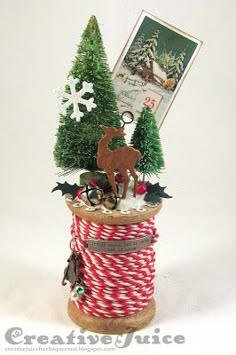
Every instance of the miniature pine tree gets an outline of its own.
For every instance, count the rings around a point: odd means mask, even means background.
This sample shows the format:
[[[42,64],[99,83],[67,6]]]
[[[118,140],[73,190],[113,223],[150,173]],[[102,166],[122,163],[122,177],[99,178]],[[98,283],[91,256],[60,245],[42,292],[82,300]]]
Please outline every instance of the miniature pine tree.
[[[145,60],[147,63],[145,64],[149,64],[149,62],[153,61],[155,57],[155,53],[157,46],[159,35],[159,30],[155,32],[154,33],[150,39],[147,39],[144,47],[145,49],[145,53],[147,53]]]
[[[174,60],[171,64],[168,71],[168,78],[174,78],[176,82],[177,83],[180,79],[183,73],[184,69],[184,61],[186,53],[186,52],[184,49]]]
[[[185,50],[183,50],[176,59],[175,64],[176,62],[176,77],[177,81],[179,80],[182,75],[182,74],[184,70],[184,61],[186,53]]]
[[[159,35],[159,30],[155,31],[151,37],[151,38],[147,39],[144,44],[140,49],[137,49],[128,62],[128,65],[132,72],[133,73],[137,72],[143,68],[143,67],[150,68],[152,63],[155,58],[155,53],[157,46]]]
[[[139,52],[143,45],[144,39],[144,35],[142,35],[138,37],[131,46],[124,59],[125,63],[126,62],[128,66],[130,62],[131,64],[135,58],[137,53]]]
[[[165,48],[160,54],[159,56],[157,52],[156,59],[156,61],[161,67],[163,69],[167,72],[167,78],[170,69],[174,64],[175,58],[171,51],[167,52],[167,51]]]
[[[87,26],[82,35],[82,38],[77,50],[77,54],[69,74],[75,78],[79,79],[76,90],[80,89],[83,81],[93,84],[94,91],[93,96],[97,107],[90,112],[86,111],[86,107],[81,107],[81,111],[83,111],[84,115],[79,122],[70,118],[72,108],[68,108],[66,114],[60,116],[60,122],[56,136],[57,138],[54,150],[54,157],[57,166],[61,168],[65,171],[71,171],[79,169],[84,169],[92,171],[97,170],[96,158],[98,143],[102,136],[102,131],[99,127],[101,124],[118,128],[121,126],[120,119],[113,85],[111,77],[111,73],[109,69],[100,31],[96,18],[92,16],[89,21]],[[110,148],[113,149],[124,144],[124,140],[114,139],[110,144]],[[84,98],[90,98],[89,94],[85,94]],[[69,90],[67,86],[64,90]]]
[[[144,107],[141,112],[131,139],[131,145],[137,149],[141,152],[142,156],[141,160],[136,164],[136,170],[143,174],[143,182],[145,179],[145,175],[149,176],[153,174],[157,175],[161,172],[164,167],[164,160],[158,128],[156,122],[155,117],[150,107]]]

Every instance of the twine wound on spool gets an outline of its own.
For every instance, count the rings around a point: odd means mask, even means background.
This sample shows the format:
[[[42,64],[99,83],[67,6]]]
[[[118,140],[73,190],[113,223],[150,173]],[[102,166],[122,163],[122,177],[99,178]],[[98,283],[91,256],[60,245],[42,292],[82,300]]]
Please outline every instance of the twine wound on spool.
[[[149,304],[154,292],[155,264],[155,253],[153,245],[157,240],[158,236],[154,222],[154,216],[145,221],[138,223],[126,225],[110,225],[98,224],[85,220],[80,217],[73,214],[73,222],[71,228],[72,242],[71,244],[72,250],[80,255],[83,265],[81,271],[83,274],[83,282],[87,291],[76,300],[72,300],[73,304],[82,312],[92,316],[103,318],[120,317],[128,316],[136,313],[142,310]],[[118,254],[98,253],[88,249],[88,239],[108,241],[137,239],[152,235],[150,246],[136,252],[129,252],[125,254]]]

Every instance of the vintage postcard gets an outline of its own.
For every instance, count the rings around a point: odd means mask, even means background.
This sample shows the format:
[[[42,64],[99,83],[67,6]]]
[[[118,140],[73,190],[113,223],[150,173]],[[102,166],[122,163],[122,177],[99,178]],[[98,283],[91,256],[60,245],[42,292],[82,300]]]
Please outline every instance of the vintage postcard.
[[[179,89],[201,46],[202,42],[144,11],[143,11],[140,16],[121,55],[116,64],[113,71],[113,80],[120,113],[129,112],[133,115],[136,121],[143,106],[150,106],[154,113],[159,127],[161,126],[170,107]]]

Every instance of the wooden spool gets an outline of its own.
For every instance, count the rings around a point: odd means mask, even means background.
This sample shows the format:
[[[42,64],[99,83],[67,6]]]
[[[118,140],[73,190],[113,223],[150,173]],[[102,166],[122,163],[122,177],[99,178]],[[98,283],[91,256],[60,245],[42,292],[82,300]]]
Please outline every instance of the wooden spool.
[[[109,334],[123,334],[132,332],[144,328],[151,320],[154,316],[156,311],[155,300],[152,298],[148,305],[142,310],[129,316],[112,318],[101,318],[89,315],[81,311],[69,299],[67,310],[68,314],[72,321],[82,328],[98,333]],[[122,215],[119,211],[115,211],[111,214],[105,215],[100,209],[92,212],[88,211],[85,206],[79,207],[75,207],[73,201],[66,200],[68,208],[76,215],[85,220],[99,224],[116,225],[124,225],[142,222],[156,215],[160,210],[163,204],[160,204],[154,207],[149,207],[145,206],[146,211],[140,212],[134,210],[130,211],[131,213],[127,215]]]

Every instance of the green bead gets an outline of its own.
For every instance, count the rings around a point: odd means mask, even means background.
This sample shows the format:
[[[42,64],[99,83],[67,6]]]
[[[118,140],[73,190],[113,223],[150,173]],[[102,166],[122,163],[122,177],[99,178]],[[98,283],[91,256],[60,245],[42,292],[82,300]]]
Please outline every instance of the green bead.
[[[85,288],[83,286],[79,285],[78,285],[74,288],[73,292],[75,296],[77,295],[81,295],[85,293]]]
[[[79,286],[78,293],[79,295],[80,293],[80,295],[85,293],[85,290],[83,286]]]

